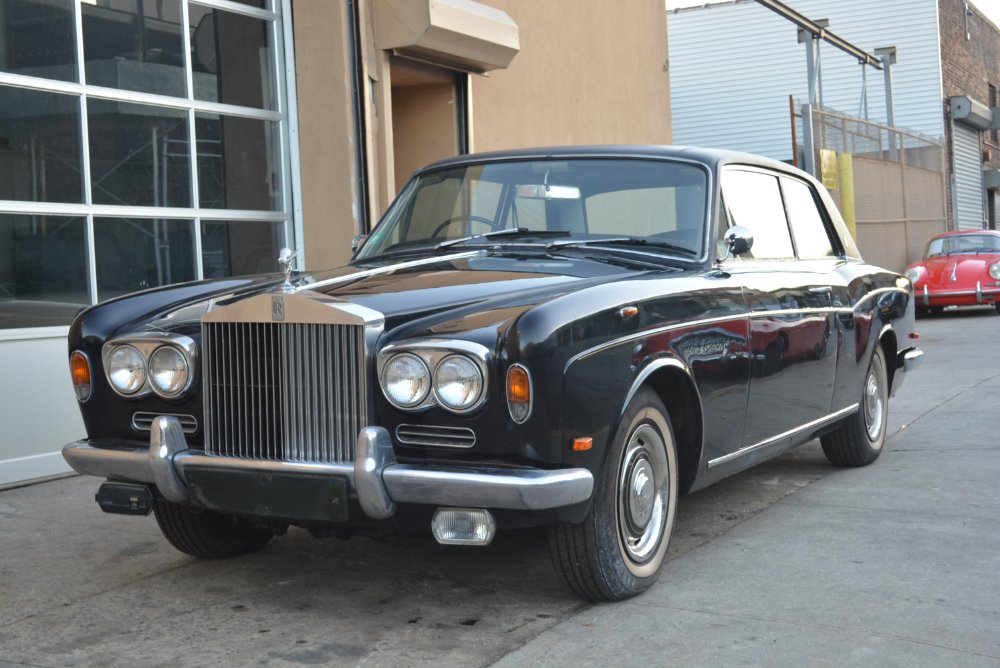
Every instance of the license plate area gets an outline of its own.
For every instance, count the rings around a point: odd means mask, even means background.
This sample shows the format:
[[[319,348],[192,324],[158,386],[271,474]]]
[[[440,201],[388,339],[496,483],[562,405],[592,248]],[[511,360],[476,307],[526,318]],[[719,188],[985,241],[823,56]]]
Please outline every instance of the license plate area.
[[[186,476],[193,500],[198,505],[216,511],[279,519],[330,522],[342,522],[348,520],[348,481],[346,477],[302,473],[268,472],[206,467],[186,470]]]

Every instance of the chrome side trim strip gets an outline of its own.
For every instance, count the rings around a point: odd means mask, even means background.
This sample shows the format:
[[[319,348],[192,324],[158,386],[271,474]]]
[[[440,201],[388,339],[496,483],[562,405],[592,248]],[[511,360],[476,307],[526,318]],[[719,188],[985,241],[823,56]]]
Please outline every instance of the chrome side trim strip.
[[[818,428],[855,413],[860,405],[856,403],[847,408],[771,437],[753,445],[742,448],[736,451],[709,461],[708,469],[736,459],[800,433]]]
[[[675,323],[637,332],[599,345],[587,350],[578,353],[569,359],[566,365],[567,369],[575,362],[608,349],[637,340],[680,329],[705,326],[742,319],[753,319],[800,315],[811,315],[853,313],[864,302],[880,294],[891,292],[907,292],[900,288],[891,287],[873,290],[861,298],[854,306],[846,307],[815,307],[796,309],[763,310],[733,314],[729,315]]]

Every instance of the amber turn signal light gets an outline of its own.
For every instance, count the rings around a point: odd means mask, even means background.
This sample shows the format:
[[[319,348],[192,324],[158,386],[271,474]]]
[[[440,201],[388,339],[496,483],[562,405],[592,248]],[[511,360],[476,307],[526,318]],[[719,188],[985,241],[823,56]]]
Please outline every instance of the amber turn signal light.
[[[79,401],[84,402],[90,397],[92,389],[91,372],[89,361],[86,355],[80,351],[74,351],[70,357],[70,365],[71,377],[75,392]]]
[[[592,450],[593,440],[591,437],[580,437],[574,439],[571,446],[572,450],[578,452]]]
[[[520,364],[514,364],[507,370],[506,387],[508,409],[513,420],[518,423],[522,423],[530,416],[532,405],[532,389],[531,378],[527,368]]]

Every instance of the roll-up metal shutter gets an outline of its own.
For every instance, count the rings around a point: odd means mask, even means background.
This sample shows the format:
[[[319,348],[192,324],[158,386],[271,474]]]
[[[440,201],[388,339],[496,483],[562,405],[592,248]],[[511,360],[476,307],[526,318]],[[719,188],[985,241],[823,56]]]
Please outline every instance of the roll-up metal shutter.
[[[954,190],[953,194],[956,217],[955,225],[957,229],[983,229],[985,217],[984,208],[984,189],[982,156],[979,130],[954,122],[952,136],[954,163]]]

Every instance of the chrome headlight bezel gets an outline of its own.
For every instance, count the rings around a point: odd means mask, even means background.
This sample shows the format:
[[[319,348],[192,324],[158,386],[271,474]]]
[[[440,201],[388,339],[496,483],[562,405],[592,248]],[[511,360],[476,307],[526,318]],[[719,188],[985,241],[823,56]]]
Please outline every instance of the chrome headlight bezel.
[[[989,266],[988,272],[991,278],[995,281],[1000,281],[1000,262],[997,262]]]
[[[113,391],[120,396],[133,400],[146,397],[152,394],[164,399],[174,401],[187,397],[193,385],[196,374],[198,358],[197,344],[192,338],[184,335],[165,333],[148,333],[116,337],[105,342],[102,348],[102,362],[105,378]],[[185,361],[188,372],[186,380],[181,389],[173,394],[163,392],[152,383],[149,371],[151,356],[163,346],[171,346],[180,352]],[[144,367],[144,381],[139,389],[131,393],[123,393],[111,382],[109,363],[112,352],[123,346],[127,346],[136,350],[142,358]]]
[[[492,360],[492,354],[489,349],[480,344],[468,341],[453,339],[425,338],[427,339],[414,339],[388,345],[379,351],[376,359],[377,375],[382,393],[395,408],[409,412],[415,412],[438,407],[455,414],[466,414],[476,411],[487,401],[490,377],[489,370]],[[431,375],[431,390],[421,402],[410,406],[402,406],[392,401],[384,387],[384,372],[389,361],[399,354],[414,355],[423,361]],[[459,356],[468,360],[478,369],[481,379],[480,389],[474,401],[465,407],[450,406],[442,400],[437,391],[435,382],[441,364],[452,356]]]

